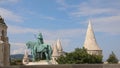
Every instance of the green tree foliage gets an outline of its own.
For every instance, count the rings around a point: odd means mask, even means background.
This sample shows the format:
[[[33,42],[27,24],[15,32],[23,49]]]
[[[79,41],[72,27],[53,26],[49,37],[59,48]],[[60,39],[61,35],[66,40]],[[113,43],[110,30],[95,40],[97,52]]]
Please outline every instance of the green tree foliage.
[[[92,55],[88,54],[86,49],[84,48],[76,48],[75,51],[68,53],[67,52],[65,56],[60,56],[57,60],[58,63],[61,64],[77,64],[90,63],[88,64],[92,63],[90,64],[97,63],[102,63],[102,56],[100,55]]]
[[[111,64],[116,63],[118,63],[118,60],[115,54],[114,53],[113,51],[109,56],[109,59],[108,57],[107,62]]]
[[[22,65],[22,60],[20,59],[12,59],[10,64],[13,65]]]

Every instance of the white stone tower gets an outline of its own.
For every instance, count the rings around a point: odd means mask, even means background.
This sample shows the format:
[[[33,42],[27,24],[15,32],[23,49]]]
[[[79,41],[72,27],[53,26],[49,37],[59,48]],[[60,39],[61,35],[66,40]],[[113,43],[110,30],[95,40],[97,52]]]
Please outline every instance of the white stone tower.
[[[58,57],[59,55],[56,44],[56,42],[53,46],[53,50],[52,57]]]
[[[61,54],[62,56],[63,54],[63,50],[60,39],[58,39],[56,43],[58,52],[60,57]]]
[[[90,54],[101,55],[102,55],[102,51],[98,45],[96,41],[96,40],[92,26],[90,19],[89,21],[88,28],[86,34],[86,36],[84,44],[84,48],[86,48],[88,53]]]
[[[53,45],[52,47],[53,51],[52,56],[52,60],[54,64],[58,64],[56,61],[57,58],[62,55],[66,55],[65,54],[62,47],[60,39],[58,39]]]
[[[25,53],[23,59],[23,64],[28,64],[29,63],[29,59],[27,50],[25,50]]]
[[[54,64],[58,64],[57,61],[56,61],[59,56],[59,54],[57,49],[56,42],[53,46],[53,50],[52,57],[52,63]]]
[[[9,41],[7,35],[7,26],[4,21],[4,20],[0,15],[0,66],[9,66],[10,64],[10,46]]]

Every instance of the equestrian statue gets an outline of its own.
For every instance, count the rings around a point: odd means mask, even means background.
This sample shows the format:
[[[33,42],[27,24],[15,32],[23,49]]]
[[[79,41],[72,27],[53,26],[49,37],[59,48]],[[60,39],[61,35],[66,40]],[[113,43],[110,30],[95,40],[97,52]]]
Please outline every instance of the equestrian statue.
[[[32,60],[32,61],[36,62],[35,61],[45,60],[46,58],[47,61],[51,60],[52,53],[52,49],[50,45],[49,44],[45,44],[43,40],[42,33],[39,33],[37,37],[37,41],[28,41],[26,44],[27,48],[31,50]]]

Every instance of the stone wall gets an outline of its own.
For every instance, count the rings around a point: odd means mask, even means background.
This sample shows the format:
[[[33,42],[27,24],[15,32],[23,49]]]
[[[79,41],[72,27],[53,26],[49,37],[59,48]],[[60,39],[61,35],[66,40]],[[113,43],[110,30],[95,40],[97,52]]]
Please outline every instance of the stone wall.
[[[10,60],[9,62],[10,58],[10,47],[9,40],[7,36],[7,26],[4,21],[4,20],[0,15],[0,66],[9,66],[10,64]]]
[[[64,65],[43,65],[29,66],[23,66],[25,65],[21,66],[12,66],[0,67],[1,68],[120,68],[120,64],[70,64],[72,65],[66,64],[62,64]]]

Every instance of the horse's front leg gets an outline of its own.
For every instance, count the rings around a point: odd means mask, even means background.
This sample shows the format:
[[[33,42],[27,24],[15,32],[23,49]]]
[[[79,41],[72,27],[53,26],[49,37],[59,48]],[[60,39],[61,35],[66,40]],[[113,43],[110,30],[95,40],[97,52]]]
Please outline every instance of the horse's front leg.
[[[34,63],[36,56],[35,58],[36,55],[33,49],[32,51],[32,60]]]
[[[45,54],[47,62],[49,62],[48,53],[46,51]]]

